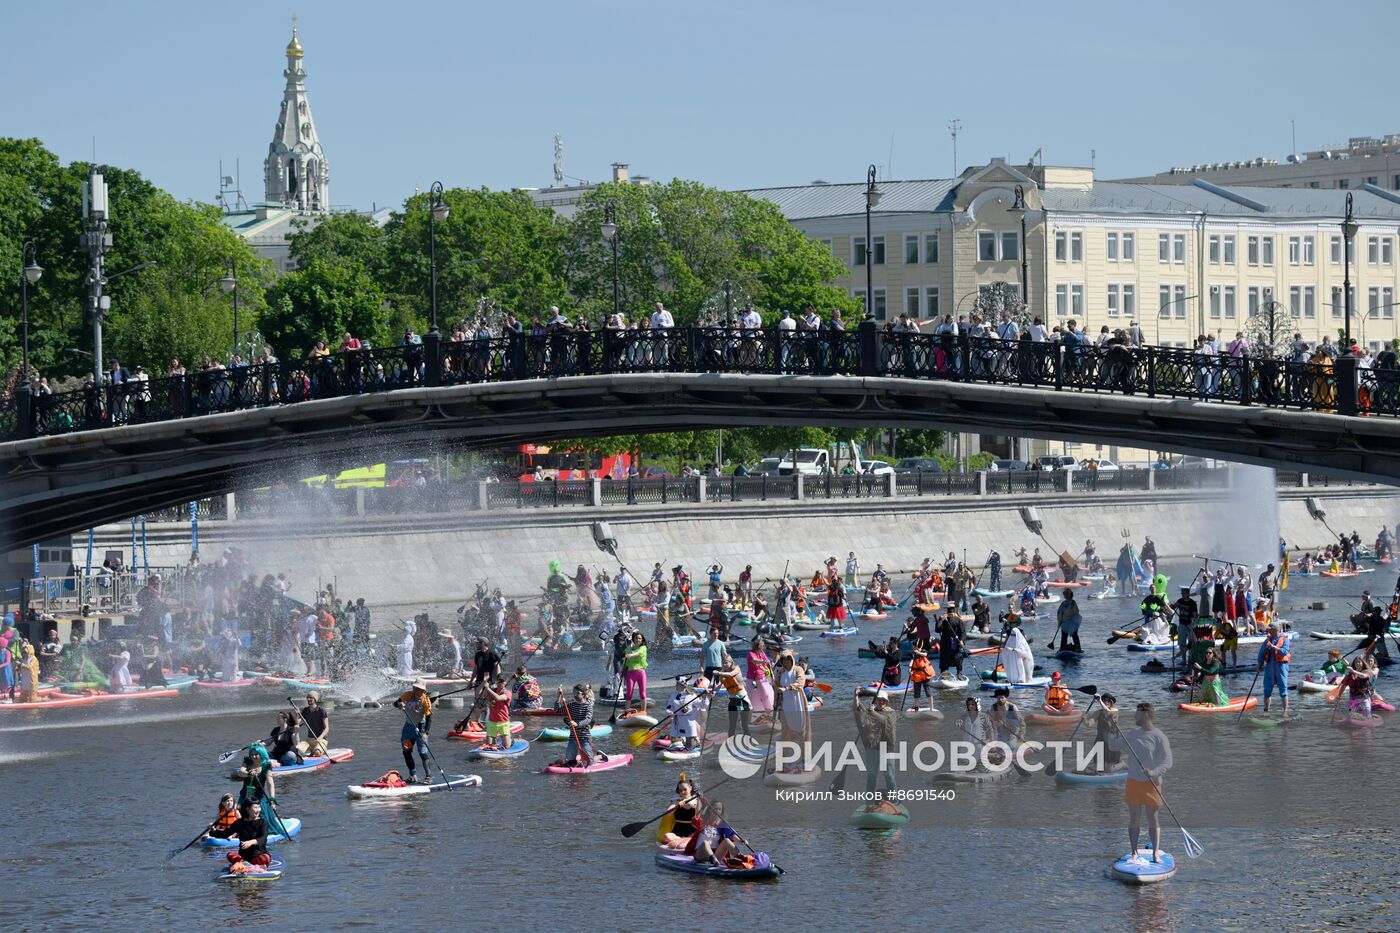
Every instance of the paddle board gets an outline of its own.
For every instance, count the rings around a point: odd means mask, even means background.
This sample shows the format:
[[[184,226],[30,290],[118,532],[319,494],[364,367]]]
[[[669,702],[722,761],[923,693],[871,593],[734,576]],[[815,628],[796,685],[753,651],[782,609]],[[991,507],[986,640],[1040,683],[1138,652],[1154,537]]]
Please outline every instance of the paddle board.
[[[231,867],[217,876],[217,880],[233,882],[263,882],[279,880],[283,873],[283,862],[276,860],[271,860],[268,865],[257,871],[234,872]]]
[[[1141,885],[1167,881],[1175,874],[1176,868],[1174,860],[1170,854],[1165,852],[1157,853],[1157,861],[1152,861],[1153,852],[1151,848],[1140,848],[1136,852],[1126,855],[1114,862],[1108,871],[1111,877],[1124,883]]]
[[[857,829],[882,830],[898,828],[908,823],[910,818],[908,808],[901,804],[895,804],[899,812],[892,812],[884,808],[876,809],[880,804],[858,807],[850,817],[851,824]]]
[[[280,843],[290,837],[294,838],[298,836],[302,827],[301,821],[296,818],[286,818],[281,821],[287,833],[269,834],[266,840],[266,844]],[[203,848],[234,848],[240,843],[236,837],[226,838],[209,837],[200,841]],[[268,826],[272,825],[271,819]]]
[[[1089,773],[1072,771],[1060,771],[1055,774],[1056,783],[1069,784],[1116,784],[1126,782],[1127,770],[1114,770],[1106,772]]]
[[[1258,698],[1249,696],[1248,701],[1244,698],[1231,698],[1227,704],[1222,706],[1217,706],[1195,703],[1184,703],[1178,704],[1178,708],[1183,711],[1203,713],[1218,713],[1239,712],[1243,709],[1253,709],[1258,703]]]
[[[511,745],[504,749],[497,747],[488,748],[478,747],[469,750],[466,756],[467,760],[490,760],[516,757],[526,752],[530,747],[530,743],[522,739],[515,739]]]
[[[550,774],[584,774],[611,770],[629,765],[633,759],[633,755],[629,753],[611,755],[607,760],[595,760],[589,766],[569,767],[554,764],[548,765],[543,769],[543,773]]]
[[[446,783],[440,779],[436,780],[431,784],[407,784],[400,786],[390,786],[377,781],[347,786],[347,796],[352,799],[394,798],[415,796],[481,784],[482,780],[478,775],[446,775]]]

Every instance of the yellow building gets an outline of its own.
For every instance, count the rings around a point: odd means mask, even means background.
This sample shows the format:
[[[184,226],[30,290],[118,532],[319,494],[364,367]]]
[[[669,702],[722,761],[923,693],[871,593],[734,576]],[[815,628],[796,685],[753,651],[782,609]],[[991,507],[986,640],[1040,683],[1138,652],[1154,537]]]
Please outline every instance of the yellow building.
[[[1326,338],[1337,344],[1344,322],[1344,259],[1342,227],[1348,192],[1309,189],[1223,187],[1199,179],[1190,184],[1097,183],[1090,168],[1019,166],[996,159],[950,180],[878,181],[882,196],[871,217],[872,246],[866,249],[865,184],[825,184],[753,190],[747,193],[775,202],[805,234],[830,246],[848,271],[836,284],[865,300],[867,253],[873,261],[874,316],[885,321],[905,313],[924,321],[951,313],[956,321],[971,315],[979,290],[1001,280],[1019,292],[1024,268],[1027,318],[1040,317],[1050,328],[1074,320],[1088,335],[1138,324],[1145,342],[1186,348],[1202,333],[1228,340],[1258,327],[1257,316],[1274,315],[1276,332],[1288,339],[1296,333],[1313,346]],[[1400,194],[1369,187],[1352,192],[1357,229],[1350,264],[1353,336],[1374,352],[1400,335],[1395,314],[1400,285],[1396,232],[1400,231]]]
[[[953,180],[879,181],[882,197],[872,216],[874,312],[882,321],[906,312],[921,319],[970,313],[979,289],[1002,280],[1019,292],[1024,248],[1029,313],[1052,327],[1072,319],[1089,334],[1139,323],[1147,342],[1187,347],[1199,333],[1229,338],[1262,312],[1293,319],[1285,327],[1311,343],[1336,338],[1344,323],[1342,223],[1346,192],[1308,189],[1225,188],[1201,180],[1186,186],[1096,182],[1089,168],[1036,167],[1025,171],[996,159]],[[1352,254],[1353,334],[1373,350],[1398,336],[1394,304],[1400,284],[1396,234],[1400,229],[1400,194],[1365,188],[1352,193],[1358,230]],[[831,248],[849,271],[836,284],[865,299],[865,183],[758,189],[747,193],[775,202],[796,226]],[[1017,185],[1025,197],[1026,244],[1021,244],[1021,212],[1015,209]]]

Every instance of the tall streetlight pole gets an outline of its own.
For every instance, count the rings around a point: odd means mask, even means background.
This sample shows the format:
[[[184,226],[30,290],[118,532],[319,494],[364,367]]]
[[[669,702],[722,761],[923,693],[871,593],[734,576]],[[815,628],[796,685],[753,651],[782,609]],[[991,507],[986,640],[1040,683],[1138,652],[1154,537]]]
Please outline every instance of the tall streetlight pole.
[[[603,238],[610,243],[612,255],[613,291],[614,314],[620,321],[620,294],[618,230],[614,205],[610,203],[604,207],[604,220],[600,228]]]
[[[239,303],[238,280],[236,272],[236,260],[230,256],[226,261],[226,273],[219,283],[224,292],[232,295],[233,305],[233,352],[236,357],[238,351],[239,329]]]
[[[430,206],[429,213],[430,235],[430,334],[436,335],[439,333],[438,324],[437,273],[435,254],[435,228],[437,222],[445,221],[449,215],[449,209],[443,197],[444,188],[440,181],[435,181],[430,188]]]
[[[1160,321],[1164,315],[1164,312],[1173,305],[1184,302],[1194,300],[1200,297],[1199,295],[1190,295],[1170,300],[1160,306],[1159,311],[1154,328],[1154,342],[1160,347]]]
[[[872,233],[872,211],[878,204],[883,194],[876,185],[876,166],[870,163],[867,174],[867,186],[865,192],[866,205],[865,218],[866,224],[865,253],[864,257],[866,268],[867,287],[866,291],[865,316],[867,320],[873,320],[875,304],[873,286],[873,271],[874,253]]]
[[[32,395],[33,388],[30,377],[28,291],[30,285],[36,285],[41,277],[44,270],[37,262],[36,253],[36,245],[32,239],[23,244],[23,266],[21,280],[22,302],[22,372],[19,390],[26,396]]]
[[[1344,344],[1343,353],[1351,355],[1351,332],[1352,300],[1349,270],[1352,245],[1358,231],[1358,225],[1353,216],[1353,195],[1348,191],[1345,201],[1345,213],[1341,228],[1344,240],[1344,301],[1345,317]]]
[[[1019,184],[1015,186],[1015,197],[1013,205],[1009,210],[1020,215],[1021,240],[1020,245],[1021,271],[1021,295],[1024,306],[1028,311],[1030,307],[1028,285],[1027,228],[1026,216],[1028,209],[1025,202],[1023,186]]]

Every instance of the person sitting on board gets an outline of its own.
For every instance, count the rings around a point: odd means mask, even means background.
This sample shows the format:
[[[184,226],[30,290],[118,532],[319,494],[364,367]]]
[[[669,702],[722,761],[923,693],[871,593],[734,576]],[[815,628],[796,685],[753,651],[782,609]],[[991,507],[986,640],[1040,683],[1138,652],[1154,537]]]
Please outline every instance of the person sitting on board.
[[[1011,700],[1009,688],[1002,687],[994,691],[994,701],[989,718],[995,730],[997,739],[1005,744],[1014,751],[1024,740],[1026,729],[1026,722],[1018,706]]]
[[[429,764],[429,751],[425,740],[431,725],[433,708],[426,684],[422,680],[418,680],[394,702],[394,706],[405,711],[406,715],[401,731],[401,748],[404,760],[409,772],[407,780],[409,784],[419,783],[413,759],[413,753],[416,747],[425,775],[422,783],[431,783]]]
[[[1046,688],[1045,692],[1044,705],[1058,713],[1068,713],[1074,709],[1073,697],[1069,689],[1062,681],[1061,672],[1056,671],[1051,674],[1051,682]]]
[[[704,706],[703,691],[691,686],[684,676],[677,677],[676,691],[667,706],[667,713],[672,716],[670,735],[674,747],[678,746],[685,750],[693,750],[700,747],[700,709]]]
[[[307,727],[307,740],[305,744],[305,755],[315,757],[328,755],[328,739],[330,724],[328,712],[320,703],[319,693],[312,691],[305,695],[306,704],[300,711],[301,720]]]
[[[1127,752],[1128,772],[1125,789],[1125,801],[1129,808],[1130,864],[1142,865],[1146,862],[1137,854],[1141,823],[1146,818],[1154,862],[1158,861],[1161,849],[1159,811],[1164,804],[1161,789],[1162,778],[1172,766],[1172,755],[1169,740],[1154,724],[1154,711],[1152,703],[1138,703],[1135,718],[1137,728],[1125,734],[1119,730],[1109,744],[1116,751]]]
[[[245,801],[240,808],[238,820],[233,823],[230,838],[238,838],[239,845],[227,854],[227,860],[231,867],[243,863],[265,869],[272,861],[266,847],[268,831],[266,822],[263,818],[261,806],[257,801]]]
[[[697,823],[702,797],[697,793],[692,781],[682,774],[676,785],[674,797],[668,809],[670,816],[670,828],[660,836],[660,844],[669,849],[683,851],[697,830]]]
[[[243,781],[237,801],[240,807],[249,800],[260,802],[265,799],[275,800],[275,783],[272,773],[272,764],[265,747],[260,741],[250,744],[242,761],[242,767],[233,773],[233,779]]]
[[[535,710],[543,708],[542,697],[542,691],[538,680],[529,672],[525,665],[521,663],[515,671],[514,707],[518,710]]]
[[[816,676],[809,657],[804,656],[798,658],[797,664],[804,671],[803,688],[803,693],[809,705],[814,701],[816,690]]]
[[[303,758],[298,750],[300,738],[300,720],[296,713],[289,711],[279,712],[278,722],[271,731],[268,744],[270,757],[277,765],[286,766],[300,764]]]
[[[1320,668],[1323,683],[1336,684],[1344,678],[1349,668],[1348,662],[1342,656],[1341,649],[1333,648],[1328,651],[1328,662]]]
[[[712,864],[728,867],[751,867],[743,863],[747,860],[739,853],[738,848],[741,838],[724,820],[724,809],[722,801],[707,801],[699,820],[700,828],[690,839],[685,848],[685,854],[690,855],[697,864]]]
[[[218,805],[218,812],[205,835],[208,837],[226,839],[233,835],[233,828],[240,816],[233,794],[224,794],[221,798]]]
[[[991,610],[990,604],[985,601],[981,594],[976,594],[972,605],[973,627],[976,631],[986,634],[991,632],[990,614]]]
[[[965,704],[965,711],[958,723],[958,740],[972,743],[974,755],[979,756],[986,745],[996,740],[996,731],[986,714],[982,712],[979,697],[966,697]]]

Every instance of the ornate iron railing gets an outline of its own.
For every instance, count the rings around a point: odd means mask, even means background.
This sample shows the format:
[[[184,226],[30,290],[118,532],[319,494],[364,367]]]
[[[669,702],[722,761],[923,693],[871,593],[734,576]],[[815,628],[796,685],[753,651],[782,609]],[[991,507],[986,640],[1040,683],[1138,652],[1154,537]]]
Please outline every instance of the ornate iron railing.
[[[1360,369],[1349,356],[1324,364],[1204,354],[1193,350],[1008,341],[967,335],[884,333],[868,321],[853,331],[801,331],[708,327],[643,330],[565,331],[452,341],[430,334],[421,343],[238,366],[46,395],[20,394],[0,402],[0,439],[56,434],[408,388],[622,373],[722,373],[875,376],[982,383],[1088,393],[1128,394],[1360,415],[1400,416],[1400,369]]]

